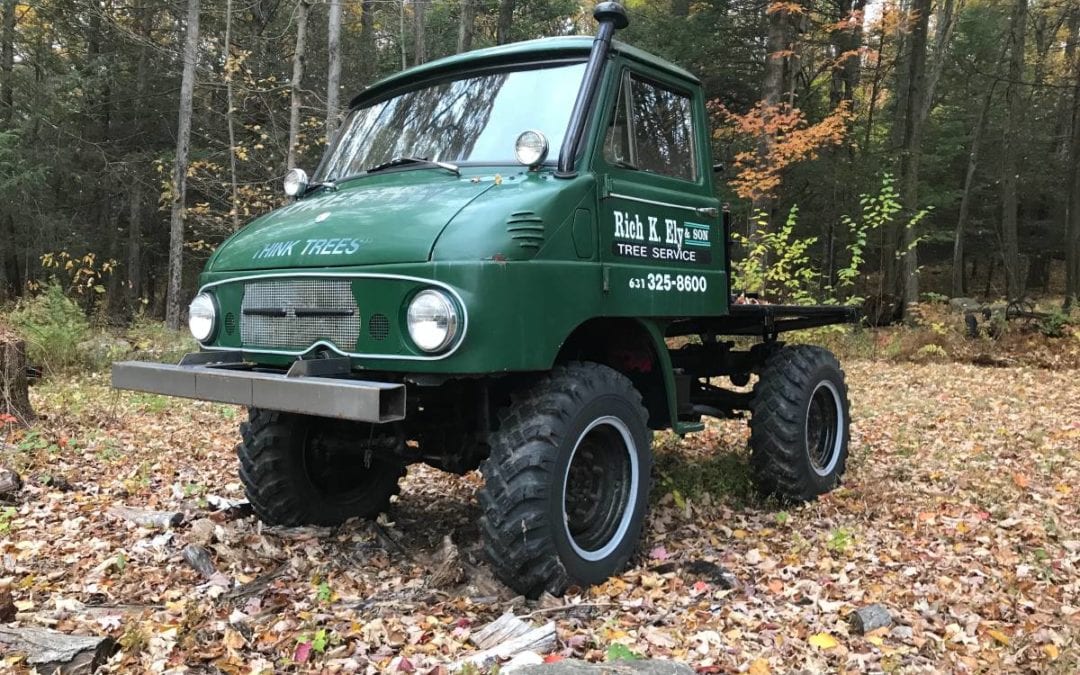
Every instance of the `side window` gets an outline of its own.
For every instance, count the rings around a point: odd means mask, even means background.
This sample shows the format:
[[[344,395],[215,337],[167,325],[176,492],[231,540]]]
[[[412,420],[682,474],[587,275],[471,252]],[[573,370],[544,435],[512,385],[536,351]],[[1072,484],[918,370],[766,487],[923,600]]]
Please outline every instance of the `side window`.
[[[694,181],[696,177],[696,165],[694,155],[691,99],[687,96],[648,81],[631,76],[632,119],[637,169]]]
[[[636,168],[632,158],[630,144],[630,131],[627,107],[628,92],[626,83],[628,79],[624,77],[620,86],[611,125],[607,131],[604,144],[604,157],[607,162],[615,166],[620,166]]]
[[[629,75],[622,80],[611,124],[606,133],[604,144],[604,158],[610,164],[693,181],[697,178],[694,145],[692,105],[691,97],[634,75]]]

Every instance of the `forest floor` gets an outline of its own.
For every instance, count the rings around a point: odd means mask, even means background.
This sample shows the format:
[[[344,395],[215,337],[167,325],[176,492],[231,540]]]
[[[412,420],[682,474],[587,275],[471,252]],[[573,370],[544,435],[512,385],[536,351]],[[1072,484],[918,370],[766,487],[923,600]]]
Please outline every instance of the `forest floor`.
[[[706,432],[684,438],[658,434],[655,498],[640,554],[626,573],[598,587],[535,603],[513,598],[489,578],[478,551],[477,474],[456,477],[423,467],[411,468],[400,497],[380,524],[352,523],[337,529],[270,529],[231,504],[242,500],[233,451],[242,408],[110,391],[105,373],[74,379],[51,377],[31,391],[41,420],[31,431],[0,427],[0,464],[19,471],[27,481],[17,502],[0,506],[0,587],[11,587],[20,625],[46,625],[66,633],[111,634],[122,647],[105,668],[110,672],[181,670],[240,672],[288,671],[449,672],[446,665],[470,651],[467,635],[507,610],[558,626],[558,654],[596,661],[634,655],[685,660],[702,672],[881,671],[1029,671],[1072,673],[1080,670],[1080,369],[1027,366],[987,367],[956,363],[900,363],[855,358],[846,362],[853,416],[851,455],[844,486],[815,503],[787,509],[752,496],[745,468],[746,424],[710,421]],[[140,528],[108,513],[115,506],[185,511],[186,523],[165,531]],[[849,627],[848,614],[871,603],[883,603],[892,613],[893,626],[860,636]],[[186,543],[206,545],[219,572],[208,580],[195,573],[179,555]],[[446,535],[464,562],[464,579],[445,581]],[[23,669],[19,655],[0,655],[0,669]]]

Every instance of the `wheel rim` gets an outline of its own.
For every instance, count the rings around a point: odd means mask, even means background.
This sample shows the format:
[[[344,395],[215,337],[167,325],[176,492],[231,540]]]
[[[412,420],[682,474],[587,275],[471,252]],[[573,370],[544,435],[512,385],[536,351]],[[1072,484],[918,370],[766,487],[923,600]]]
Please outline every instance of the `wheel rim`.
[[[805,441],[811,467],[819,476],[827,476],[833,472],[840,457],[843,440],[843,410],[840,393],[835,385],[826,379],[818,383],[811,395],[806,416]]]
[[[563,482],[562,513],[565,531],[571,547],[578,556],[589,561],[601,560],[610,555],[623,540],[632,520],[632,501],[638,490],[640,474],[635,441],[627,425],[618,417],[606,416],[594,420],[579,436],[567,464]]]

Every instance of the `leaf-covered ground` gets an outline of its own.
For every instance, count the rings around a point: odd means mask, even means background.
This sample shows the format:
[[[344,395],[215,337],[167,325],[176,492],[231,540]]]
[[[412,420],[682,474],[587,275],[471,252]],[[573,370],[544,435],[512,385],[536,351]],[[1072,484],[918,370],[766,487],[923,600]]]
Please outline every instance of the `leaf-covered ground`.
[[[0,429],[1,464],[20,470],[28,482],[17,504],[0,505],[0,587],[11,586],[22,625],[45,624],[61,631],[113,634],[124,646],[107,667],[114,672],[152,670],[428,672],[468,652],[467,635],[507,609],[557,623],[561,653],[596,660],[627,653],[687,660],[702,672],[879,671],[1008,671],[1077,672],[1080,660],[1080,370],[848,362],[854,418],[852,454],[844,487],[816,504],[787,509],[752,498],[742,468],[746,431],[741,422],[711,423],[705,433],[683,439],[658,436],[661,469],[646,538],[634,567],[601,587],[535,603],[509,598],[487,575],[477,553],[477,475],[460,478],[417,466],[410,471],[400,499],[378,527],[358,522],[336,530],[273,530],[227,505],[242,498],[232,455],[241,409],[110,391],[103,376],[61,385],[58,377],[34,389],[34,403],[46,419],[30,432]],[[166,532],[138,528],[106,512],[116,505],[185,510],[188,523]],[[893,627],[856,636],[846,621],[850,611],[878,601],[893,612]],[[208,546],[219,573],[206,581],[179,557],[187,542]],[[0,666],[23,668],[9,653]]]

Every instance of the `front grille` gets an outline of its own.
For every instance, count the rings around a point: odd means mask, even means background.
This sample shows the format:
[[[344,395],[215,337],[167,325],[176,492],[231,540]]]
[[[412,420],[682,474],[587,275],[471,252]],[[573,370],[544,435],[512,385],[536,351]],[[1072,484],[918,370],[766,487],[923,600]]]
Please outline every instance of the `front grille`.
[[[247,346],[296,350],[305,349],[320,340],[329,341],[343,350],[353,351],[359,336],[361,319],[349,280],[304,278],[259,281],[246,283],[242,302],[241,333],[242,343]]]

